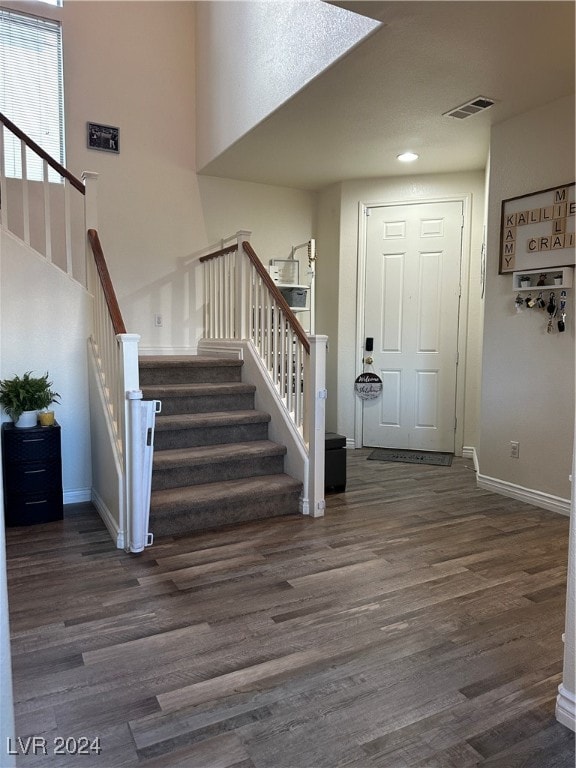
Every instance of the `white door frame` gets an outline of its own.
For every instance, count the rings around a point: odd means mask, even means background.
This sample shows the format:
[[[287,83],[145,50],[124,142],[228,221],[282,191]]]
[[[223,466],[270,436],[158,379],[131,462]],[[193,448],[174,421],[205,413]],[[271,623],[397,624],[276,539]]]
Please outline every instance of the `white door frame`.
[[[461,265],[461,292],[459,308],[457,349],[458,355],[456,390],[456,411],[455,454],[461,456],[463,447],[464,431],[465,385],[468,322],[469,282],[471,247],[471,193],[456,196],[412,199],[408,200],[377,202],[359,202],[358,253],[357,285],[356,350],[355,378],[364,371],[363,352],[365,336],[364,319],[365,303],[366,255],[366,221],[369,210],[375,208],[453,202],[461,202],[463,207],[463,217]],[[363,401],[355,396],[355,417],[354,440],[356,448],[363,447]]]

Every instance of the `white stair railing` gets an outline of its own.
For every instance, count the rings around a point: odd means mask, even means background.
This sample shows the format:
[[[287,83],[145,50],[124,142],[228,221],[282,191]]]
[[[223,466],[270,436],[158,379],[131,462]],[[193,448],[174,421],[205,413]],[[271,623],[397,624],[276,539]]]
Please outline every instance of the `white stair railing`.
[[[86,222],[77,220],[84,217],[85,185],[46,152],[4,115],[0,112],[0,222],[4,229],[14,234],[51,262],[55,263],[72,278],[85,285],[84,258],[74,259],[74,253],[83,254],[83,240]],[[6,134],[12,136],[20,150],[20,162],[21,178],[8,178],[6,172],[4,139]],[[42,180],[30,179],[28,172],[28,156],[30,152],[40,158],[42,165]],[[51,168],[60,178],[59,184],[48,181]]]
[[[88,287],[94,298],[94,322],[91,340],[92,353],[106,410],[106,415],[117,465],[122,469],[118,501],[119,545],[132,552],[139,552],[152,543],[152,537],[148,530],[151,486],[153,441],[155,415],[160,409],[160,401],[143,401],[139,384],[138,351],[139,335],[127,333],[109,274],[97,231],[91,228],[88,232],[88,239],[93,258],[88,258]]]
[[[82,182],[48,154],[4,115],[0,112],[0,225],[88,289],[93,297],[94,312],[90,342],[110,443],[103,449],[112,452],[120,475],[115,509],[118,545],[136,552],[152,541],[147,531],[150,497],[152,441],[155,414],[160,406],[157,401],[143,402],[139,386],[138,363],[138,335],[126,332],[97,233],[97,174],[85,171]],[[5,131],[20,144],[21,178],[7,178],[4,147]],[[28,173],[28,155],[30,151],[42,160],[43,181],[30,180]],[[93,466],[93,476],[105,485],[114,485],[97,467]],[[49,169],[55,171],[61,181],[56,183],[49,181]],[[93,450],[93,462],[102,454],[102,450]],[[98,495],[98,489],[93,488],[93,496]]]
[[[308,337],[276,285],[248,242],[249,232],[239,231],[235,237],[238,242],[199,259],[204,268],[204,338],[210,339],[251,341],[271,378],[278,397],[283,403],[300,436],[308,456],[307,476],[305,480],[308,501],[307,512],[313,516],[322,516],[324,508],[324,452],[325,430],[325,359],[327,338],[323,336]]]

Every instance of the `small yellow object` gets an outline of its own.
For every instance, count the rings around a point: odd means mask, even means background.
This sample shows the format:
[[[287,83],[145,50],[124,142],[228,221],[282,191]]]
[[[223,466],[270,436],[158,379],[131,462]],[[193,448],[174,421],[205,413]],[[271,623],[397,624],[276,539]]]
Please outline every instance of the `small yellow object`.
[[[53,426],[55,421],[54,411],[41,411],[39,414],[39,421],[41,426]]]

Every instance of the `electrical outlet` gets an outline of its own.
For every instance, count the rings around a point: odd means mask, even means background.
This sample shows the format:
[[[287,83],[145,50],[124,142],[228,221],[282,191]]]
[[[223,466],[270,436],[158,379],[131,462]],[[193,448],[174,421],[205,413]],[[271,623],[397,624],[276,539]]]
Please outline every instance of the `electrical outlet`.
[[[513,458],[519,458],[519,442],[517,441],[511,441],[510,444],[510,456]]]
[[[154,314],[154,326],[157,327],[162,327],[163,325],[163,319],[161,314]]]

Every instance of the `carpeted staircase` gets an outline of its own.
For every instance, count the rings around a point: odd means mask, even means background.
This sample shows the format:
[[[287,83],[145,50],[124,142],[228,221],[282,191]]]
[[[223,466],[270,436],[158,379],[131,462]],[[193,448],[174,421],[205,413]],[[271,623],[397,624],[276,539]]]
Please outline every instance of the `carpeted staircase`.
[[[268,440],[269,414],[254,410],[255,387],[241,382],[242,360],[186,356],[147,356],[139,358],[140,384],[145,399],[156,399],[162,401],[162,413],[156,417],[150,520],[150,529],[155,537],[172,536],[254,519],[297,513],[302,484],[283,473],[285,447]]]

